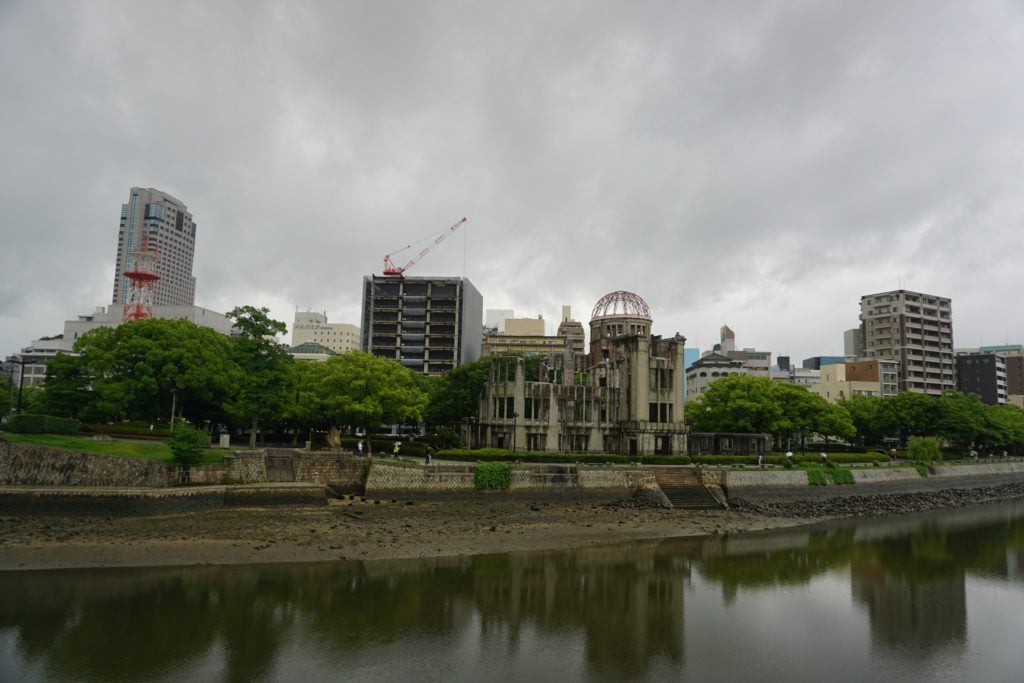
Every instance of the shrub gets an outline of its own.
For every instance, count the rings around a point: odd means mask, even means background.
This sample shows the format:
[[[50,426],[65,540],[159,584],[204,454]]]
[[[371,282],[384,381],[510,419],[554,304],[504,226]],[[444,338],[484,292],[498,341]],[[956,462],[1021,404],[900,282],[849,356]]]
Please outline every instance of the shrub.
[[[496,462],[482,462],[477,465],[475,472],[474,481],[475,488],[479,490],[504,490],[509,488],[511,477],[511,468],[509,464]]]
[[[79,424],[77,420],[61,418],[47,415],[21,414],[11,417],[7,425],[7,431],[14,433],[31,434],[50,434],[73,435],[78,432]]]
[[[935,461],[942,461],[941,439],[937,437],[916,437],[910,437],[908,444],[908,454],[910,458],[916,462],[926,464]]]
[[[203,450],[209,447],[210,443],[209,435],[203,430],[186,425],[181,425],[175,429],[167,443],[176,461],[183,464],[195,464],[201,460]]]

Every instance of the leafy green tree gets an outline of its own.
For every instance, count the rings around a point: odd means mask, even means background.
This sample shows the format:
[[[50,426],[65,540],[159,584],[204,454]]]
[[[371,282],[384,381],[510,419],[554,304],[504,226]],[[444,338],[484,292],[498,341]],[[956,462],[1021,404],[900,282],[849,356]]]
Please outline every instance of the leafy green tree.
[[[995,406],[988,406],[985,414],[986,426],[986,434],[990,435],[990,444],[994,446],[1017,448],[1024,446],[1024,410],[1015,405],[999,405]]]
[[[772,425],[770,431],[781,436],[797,434],[802,450],[807,436],[814,433],[824,433],[824,418],[830,411],[830,404],[822,397],[800,386],[766,380],[771,382],[770,395],[776,402],[781,413]]]
[[[442,375],[431,378],[428,386],[429,402],[424,414],[424,419],[428,424],[436,426],[455,424],[469,417],[479,417],[479,399],[488,379],[490,364],[489,360],[484,359],[458,366]]]
[[[908,439],[908,455],[916,462],[926,463],[942,460],[941,446],[942,442],[940,438],[936,437],[927,437],[915,436]]]
[[[61,360],[48,374],[46,399],[63,413],[74,413],[87,420],[142,419],[152,422],[162,418],[169,419],[172,405],[177,415],[187,411],[201,419],[220,410],[220,406],[232,392],[240,374],[232,358],[232,340],[226,336],[184,320],[146,319],[120,325],[115,328],[98,328],[83,335],[74,346],[80,358]]]
[[[384,424],[420,423],[429,398],[420,387],[420,383],[411,371],[395,361],[355,351],[331,357],[321,363],[314,364],[313,390],[320,401],[322,414],[331,424],[371,431]]]
[[[10,414],[13,408],[13,404],[12,393],[13,385],[6,375],[0,375],[0,416],[6,416]]]
[[[323,405],[320,394],[316,391],[320,363],[300,362],[293,362],[290,368],[291,393],[288,401],[283,409],[282,417],[294,426],[296,441],[300,432],[304,432],[318,426],[329,426],[324,416]]]
[[[175,428],[167,443],[176,461],[183,464],[194,464],[201,461],[203,451],[210,446],[210,436],[205,430],[199,429],[187,424],[178,424]]]
[[[826,444],[829,437],[835,437],[847,441],[851,440],[857,435],[857,430],[849,414],[842,406],[835,404],[828,404],[824,413],[820,416],[816,431],[826,437]]]
[[[83,357],[64,354],[59,354],[47,363],[43,402],[46,414],[50,415],[77,419],[94,398],[94,393],[91,389],[91,375]]]
[[[723,432],[772,433],[784,419],[782,408],[774,394],[772,381],[766,378],[738,375],[734,375],[719,379],[710,384],[705,393],[688,408],[687,413],[691,417],[694,431],[701,432]]]
[[[255,448],[259,422],[281,416],[291,397],[291,366],[293,359],[274,340],[276,335],[285,333],[287,329],[285,323],[269,318],[269,309],[243,305],[228,312],[227,316],[233,319],[240,336],[235,341],[233,352],[234,360],[241,372],[236,395],[225,403],[226,410],[235,418],[250,425],[250,448]]]
[[[940,409],[936,397],[912,392],[902,392],[896,396],[882,401],[878,415],[879,424],[888,434],[898,434],[904,443],[910,436],[920,436],[935,435],[940,416]]]
[[[865,446],[879,446],[884,443],[883,438],[889,434],[887,427],[880,418],[883,408],[882,403],[885,399],[875,396],[855,395],[847,399],[841,399],[837,405],[847,413],[861,444]]]
[[[949,440],[956,448],[967,449],[974,445],[979,436],[989,440],[995,434],[988,431],[989,424],[986,420],[986,406],[977,394],[951,391],[946,393],[940,398],[935,399],[938,407],[938,418],[932,432]]]

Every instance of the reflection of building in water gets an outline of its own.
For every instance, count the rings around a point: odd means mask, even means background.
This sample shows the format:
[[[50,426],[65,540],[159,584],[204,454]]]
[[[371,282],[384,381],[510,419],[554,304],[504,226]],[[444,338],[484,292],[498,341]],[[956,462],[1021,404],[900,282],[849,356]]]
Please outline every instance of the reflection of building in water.
[[[617,678],[641,676],[653,660],[664,656],[677,663],[683,660],[683,604],[685,585],[688,579],[687,567],[678,554],[655,554],[655,544],[639,544],[627,549],[621,546],[586,549],[574,553],[528,554],[494,557],[493,561],[506,565],[491,571],[476,570],[475,596],[482,621],[482,632],[504,630],[510,642],[515,642],[524,628],[531,626],[543,635],[580,627],[584,630],[586,657],[591,672]]]
[[[922,654],[956,645],[963,646],[966,640],[966,594],[963,576],[933,580],[925,578],[906,579],[886,571],[880,564],[855,562],[851,566],[852,596],[867,607],[870,620],[873,643],[878,646],[904,649],[904,651]]]

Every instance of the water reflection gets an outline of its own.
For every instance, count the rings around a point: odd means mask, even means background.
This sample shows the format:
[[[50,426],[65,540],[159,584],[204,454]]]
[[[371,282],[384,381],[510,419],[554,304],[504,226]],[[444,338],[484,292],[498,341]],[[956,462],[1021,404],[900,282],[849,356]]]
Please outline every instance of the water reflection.
[[[918,659],[962,657],[968,644],[969,576],[1013,585],[1015,597],[1024,596],[1024,507],[1006,504],[929,517],[757,535],[667,540],[578,550],[386,562],[169,569],[0,573],[0,673],[21,679],[110,681],[177,680],[186,672],[201,670],[220,680],[289,680],[297,670],[328,679],[332,672],[373,673],[385,657],[391,672],[457,680],[493,678],[499,661],[505,678],[527,677],[527,672],[561,670],[570,678],[627,679],[686,673],[697,675],[721,664],[722,654],[687,647],[687,601],[695,598],[693,577],[699,575],[701,591],[719,591],[722,609],[756,609],[757,600],[775,590],[807,587],[823,576],[848,576],[850,612],[866,614],[873,652],[898,651]],[[716,611],[689,609],[692,627],[730,637]],[[803,618],[799,596],[780,620]],[[488,657],[473,659],[465,653],[487,651]]]

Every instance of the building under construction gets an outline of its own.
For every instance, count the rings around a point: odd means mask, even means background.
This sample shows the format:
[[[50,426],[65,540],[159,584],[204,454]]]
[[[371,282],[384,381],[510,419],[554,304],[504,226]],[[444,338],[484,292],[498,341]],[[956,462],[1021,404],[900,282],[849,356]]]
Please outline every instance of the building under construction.
[[[677,334],[667,339],[651,334],[652,319],[647,305],[640,296],[619,290],[603,297],[594,307],[590,324],[590,352],[575,355],[568,363],[564,354],[534,357],[494,357],[491,363],[489,380],[481,396],[478,421],[467,426],[467,440],[472,447],[492,447],[542,451],[682,455],[688,453],[683,391],[685,338]]]
[[[394,360],[414,371],[430,375],[443,373],[461,364],[477,360],[480,356],[483,309],[482,296],[468,279],[456,277],[402,277],[373,275],[364,277],[361,336],[361,351]]]

